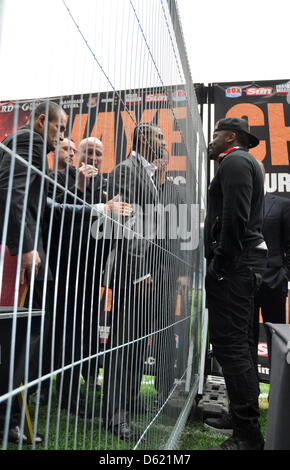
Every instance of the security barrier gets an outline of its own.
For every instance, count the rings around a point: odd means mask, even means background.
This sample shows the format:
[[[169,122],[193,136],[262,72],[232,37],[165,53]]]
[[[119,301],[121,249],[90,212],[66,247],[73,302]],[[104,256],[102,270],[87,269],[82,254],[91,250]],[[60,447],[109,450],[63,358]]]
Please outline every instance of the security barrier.
[[[79,83],[70,83],[64,66],[62,73],[64,93],[42,93],[43,97],[0,101],[0,215],[1,237],[0,264],[0,320],[1,342],[0,436],[2,449],[21,449],[28,444],[34,449],[164,449],[175,447],[196,394],[203,367],[201,359],[204,300],[203,285],[203,225],[207,184],[206,148],[176,5],[173,0],[77,2],[67,0],[62,2],[61,18],[76,41],[61,54],[70,61],[73,48],[76,56],[71,74],[83,73],[82,93]],[[9,9],[5,4],[2,27],[5,48],[5,18],[9,18]],[[57,20],[59,12],[55,4],[48,3]],[[52,83],[57,72],[54,67],[50,72]]]

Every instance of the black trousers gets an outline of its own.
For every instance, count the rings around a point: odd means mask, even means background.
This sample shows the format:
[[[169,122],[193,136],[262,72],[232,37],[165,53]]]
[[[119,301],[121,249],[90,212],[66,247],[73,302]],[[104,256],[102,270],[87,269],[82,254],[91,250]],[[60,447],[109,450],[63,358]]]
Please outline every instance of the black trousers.
[[[153,352],[155,359],[155,388],[161,401],[166,399],[174,383],[174,370],[176,355],[175,328],[175,318],[176,296],[177,285],[175,272],[169,262],[155,272],[154,276],[151,307],[151,324]]]
[[[259,311],[260,307],[263,320],[263,324],[267,322],[284,324],[286,321],[286,306],[287,288],[287,284],[285,281],[285,285],[281,285],[280,288],[270,289],[266,284],[262,283],[261,287],[257,293],[255,297],[255,304],[254,327],[254,336],[256,345],[258,346],[259,338]],[[268,357],[270,361],[271,355],[271,334],[267,327],[265,328],[267,340],[268,352]]]
[[[0,396],[6,394],[9,389],[10,365],[11,355],[13,348],[14,353],[14,359],[13,380],[12,384],[13,388],[18,388],[23,381],[25,366],[25,362],[27,354],[26,347],[27,323],[27,318],[17,320],[15,336],[15,347],[12,348],[12,326],[13,322],[11,318],[6,320],[1,319],[0,326],[1,361],[0,366]],[[19,409],[17,397],[14,395],[11,401],[11,411],[8,417],[9,423],[8,428],[10,428],[20,424],[20,409]],[[8,401],[0,402],[0,432],[3,432],[5,427],[6,411]]]
[[[103,422],[105,426],[115,426],[125,421],[130,420],[130,413],[134,413],[134,409],[138,409],[138,396],[142,377],[150,323],[149,313],[150,309],[150,287],[144,284],[142,289],[139,284],[128,283],[126,288],[122,287],[118,288],[117,282],[113,291],[112,312],[110,323],[110,331],[104,354],[103,365],[104,376],[103,395],[103,403],[102,410]]]
[[[265,270],[267,251],[256,249],[243,254],[235,265],[221,281],[213,274],[208,272],[206,278],[206,285],[207,303],[209,314],[209,332],[214,354],[222,368],[230,403],[230,410],[233,418],[234,428],[234,435],[253,440],[261,438],[258,421],[259,415],[259,406],[258,402],[259,392],[259,384],[257,370],[257,357],[253,331],[254,309],[254,297],[256,292],[261,284],[263,274]]]
[[[76,405],[80,387],[80,378],[83,371],[83,366],[85,363],[86,379],[88,379],[88,375],[94,376],[97,366],[97,359],[87,359],[89,356],[97,353],[98,345],[98,310],[100,291],[100,277],[98,272],[94,274],[90,266],[87,267],[86,277],[84,276],[85,268],[82,264],[79,270],[79,279],[76,275],[77,270],[71,269],[70,273],[63,272],[58,284],[57,297],[55,340],[56,368],[60,368],[71,365],[57,375],[56,386],[61,406],[67,408],[70,402],[72,407]],[[68,284],[66,281],[68,275]]]

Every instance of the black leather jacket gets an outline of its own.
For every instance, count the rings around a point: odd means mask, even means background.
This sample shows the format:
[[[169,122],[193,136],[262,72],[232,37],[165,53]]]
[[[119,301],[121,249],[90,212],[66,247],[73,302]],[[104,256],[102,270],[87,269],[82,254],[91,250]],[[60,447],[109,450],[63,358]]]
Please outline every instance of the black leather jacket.
[[[236,149],[225,156],[221,161],[217,172],[210,185],[208,193],[208,209],[205,224],[205,255],[208,260],[215,258],[221,268],[226,266],[237,260],[244,250],[257,246],[264,240],[262,233],[264,198],[264,183],[261,169],[254,157],[244,150]]]

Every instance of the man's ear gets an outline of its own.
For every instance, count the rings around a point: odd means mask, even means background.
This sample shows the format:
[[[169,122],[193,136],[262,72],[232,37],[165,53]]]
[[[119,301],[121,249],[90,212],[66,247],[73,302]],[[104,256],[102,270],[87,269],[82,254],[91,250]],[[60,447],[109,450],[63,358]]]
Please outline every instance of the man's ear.
[[[227,135],[226,136],[226,142],[229,144],[233,143],[233,141],[234,143],[237,137],[236,133],[233,131],[228,131]]]
[[[35,123],[35,128],[39,130],[40,131],[44,132],[46,116],[45,114],[41,114],[36,118]]]

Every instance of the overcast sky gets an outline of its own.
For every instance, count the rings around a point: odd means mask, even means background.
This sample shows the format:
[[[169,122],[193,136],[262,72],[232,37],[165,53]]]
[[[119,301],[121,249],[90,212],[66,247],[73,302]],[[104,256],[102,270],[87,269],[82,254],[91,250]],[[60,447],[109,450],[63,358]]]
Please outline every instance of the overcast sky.
[[[193,81],[198,82],[245,81],[280,79],[290,79],[289,43],[290,1],[286,0],[217,0],[177,0],[178,4]]]
[[[4,5],[4,14],[0,14],[0,31],[2,35],[0,51],[0,100],[100,91],[149,86],[155,84],[181,83],[183,78],[178,61],[173,53],[175,36],[170,36],[162,9],[167,7],[167,0],[132,0],[132,6],[129,0],[65,0],[80,29],[73,22],[62,0],[0,0]],[[248,81],[272,79],[289,79],[289,37],[290,1],[244,0],[177,0],[193,82]],[[142,33],[138,24],[137,17],[142,19]]]

